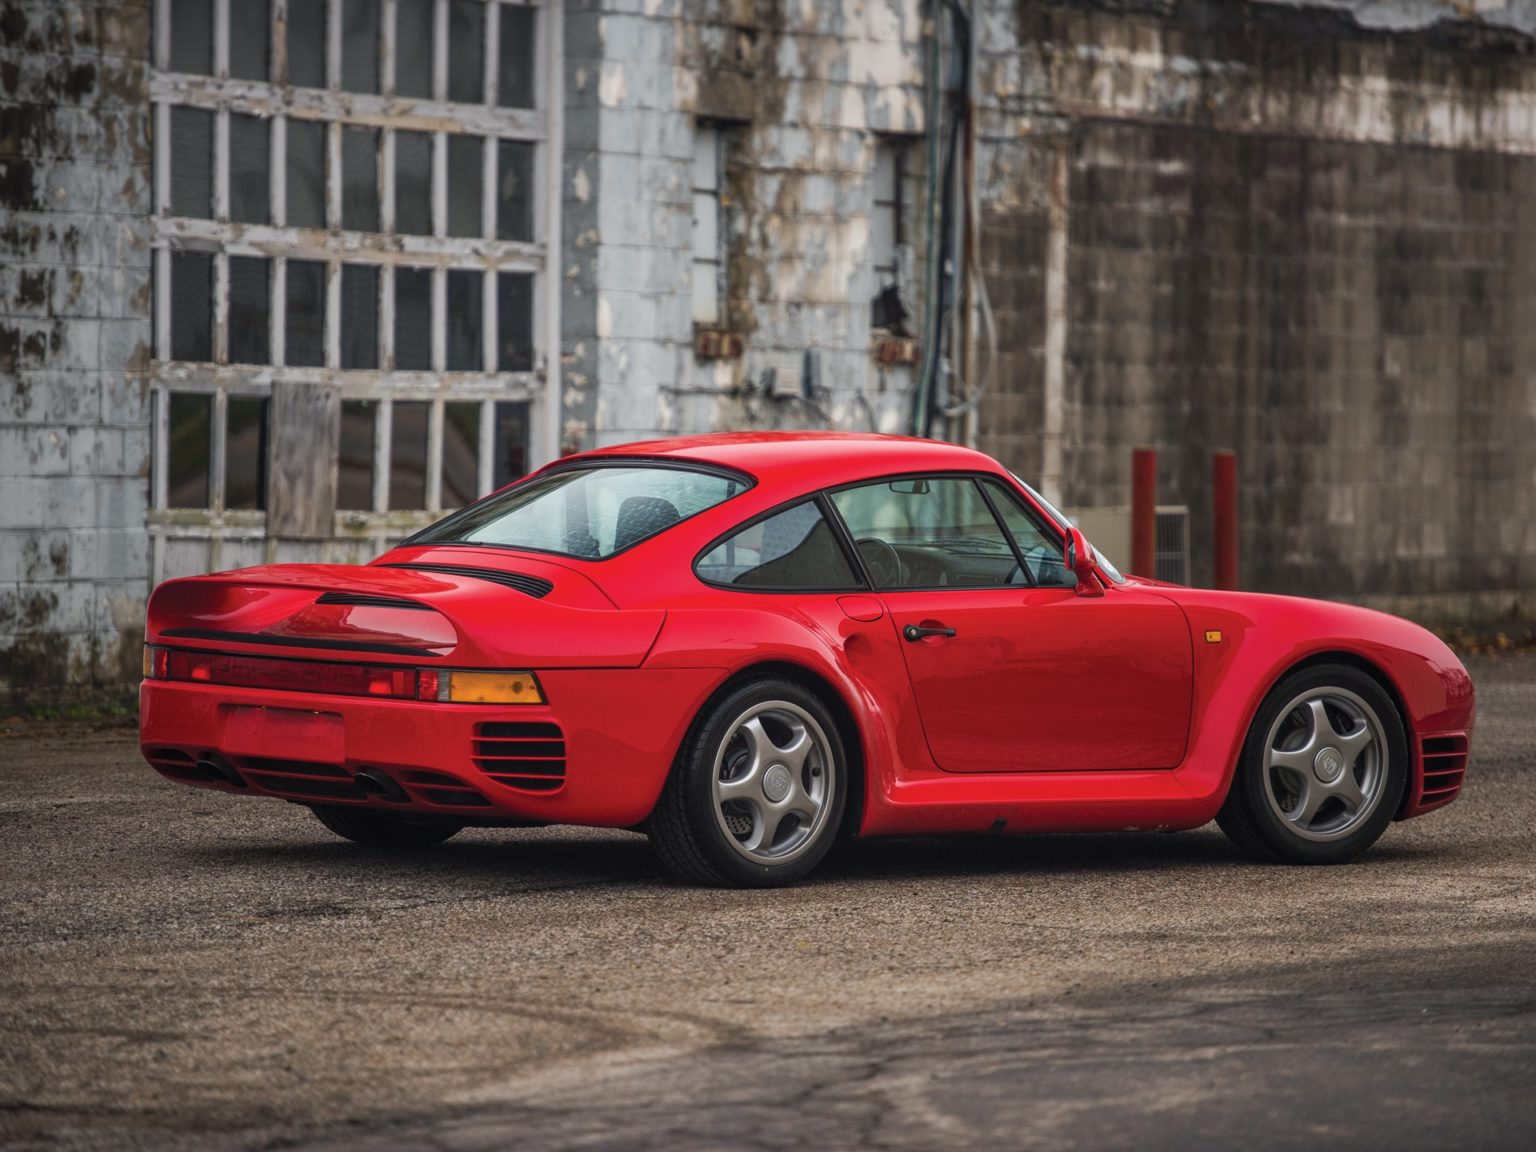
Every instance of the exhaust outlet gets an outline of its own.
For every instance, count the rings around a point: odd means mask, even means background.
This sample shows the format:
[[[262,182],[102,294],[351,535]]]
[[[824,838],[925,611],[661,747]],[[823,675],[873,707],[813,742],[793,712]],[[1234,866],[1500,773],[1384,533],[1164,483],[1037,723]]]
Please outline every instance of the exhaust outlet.
[[[375,768],[365,768],[355,774],[354,780],[364,792],[394,803],[408,803],[410,798],[403,788],[385,773]]]
[[[221,758],[210,754],[201,758],[196,761],[196,766],[199,770],[217,775],[227,783],[235,787],[243,788],[248,785],[237,769]]]

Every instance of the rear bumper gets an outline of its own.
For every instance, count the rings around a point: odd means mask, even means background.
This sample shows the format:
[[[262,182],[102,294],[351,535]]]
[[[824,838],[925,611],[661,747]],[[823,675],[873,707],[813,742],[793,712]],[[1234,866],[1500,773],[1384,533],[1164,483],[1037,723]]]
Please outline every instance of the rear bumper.
[[[146,680],[140,689],[141,751],[158,773],[175,782],[239,794],[447,816],[468,822],[529,821],[625,827],[648,817],[692,717],[724,673],[715,669],[635,670],[546,671],[539,675],[549,703],[541,706],[460,705]],[[394,788],[360,783],[357,774],[369,769]]]

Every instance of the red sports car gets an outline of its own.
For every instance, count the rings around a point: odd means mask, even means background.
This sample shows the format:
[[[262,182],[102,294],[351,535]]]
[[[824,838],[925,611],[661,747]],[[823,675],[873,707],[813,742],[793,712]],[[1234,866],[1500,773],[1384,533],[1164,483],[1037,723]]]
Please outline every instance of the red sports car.
[[[989,457],[951,444],[890,437],[799,433],[707,436],[628,445],[568,457],[442,520],[367,566],[280,565],[167,581],[150,598],[141,706],[143,755],[172,781],[308,805],[331,831],[367,845],[437,844],[467,825],[577,824],[644,829],[666,863],[690,881],[777,886],[806,876],[840,836],[1196,828],[1214,818],[1243,850],[1264,860],[1341,863],[1373,844],[1388,824],[1450,803],[1464,780],[1473,716],[1473,685],[1458,659],[1432,634],[1401,619],[1340,604],[1180,587],[1120,575],[1052,505]]]

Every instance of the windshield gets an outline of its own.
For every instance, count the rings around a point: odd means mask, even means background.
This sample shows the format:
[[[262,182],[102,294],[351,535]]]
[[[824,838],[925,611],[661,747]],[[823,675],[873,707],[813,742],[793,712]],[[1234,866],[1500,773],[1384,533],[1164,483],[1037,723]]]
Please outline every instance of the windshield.
[[[478,544],[549,552],[585,559],[603,559],[629,548],[675,524],[744,491],[749,485],[744,477],[672,466],[636,463],[632,465],[576,467],[545,474],[465,508],[410,538],[406,544]]]
[[[1045,510],[1063,529],[1075,526],[1069,518],[1055,507],[1032,486],[1010,471],[1010,475],[1032,497],[1039,507]],[[1112,563],[1102,550],[1095,546],[1094,552],[1096,563],[1116,584],[1125,584],[1125,578]]]

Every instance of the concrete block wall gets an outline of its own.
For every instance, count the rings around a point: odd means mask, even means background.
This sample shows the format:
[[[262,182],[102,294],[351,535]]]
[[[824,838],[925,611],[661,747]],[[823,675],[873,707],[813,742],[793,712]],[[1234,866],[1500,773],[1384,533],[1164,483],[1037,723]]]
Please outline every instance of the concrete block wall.
[[[589,6],[574,3],[567,12],[565,395],[567,447],[609,444],[662,434],[747,428],[819,426],[903,431],[910,411],[912,372],[903,368],[880,371],[870,360],[869,302],[875,289],[868,254],[874,148],[880,133],[913,135],[922,132],[920,0],[853,0],[813,5],[727,0],[612,0]],[[745,336],[742,360],[703,364],[694,357],[691,303],[691,174],[695,126],[701,120],[730,126],[733,142],[726,171],[729,268],[724,327]],[[808,350],[815,356],[813,396],[797,400]],[[764,389],[771,368],[780,396]]]
[[[147,381],[151,345],[148,17],[146,0],[91,3],[84,0],[9,0],[0,7],[0,705],[57,705],[119,697],[138,677],[148,571],[144,522],[149,452]]]

